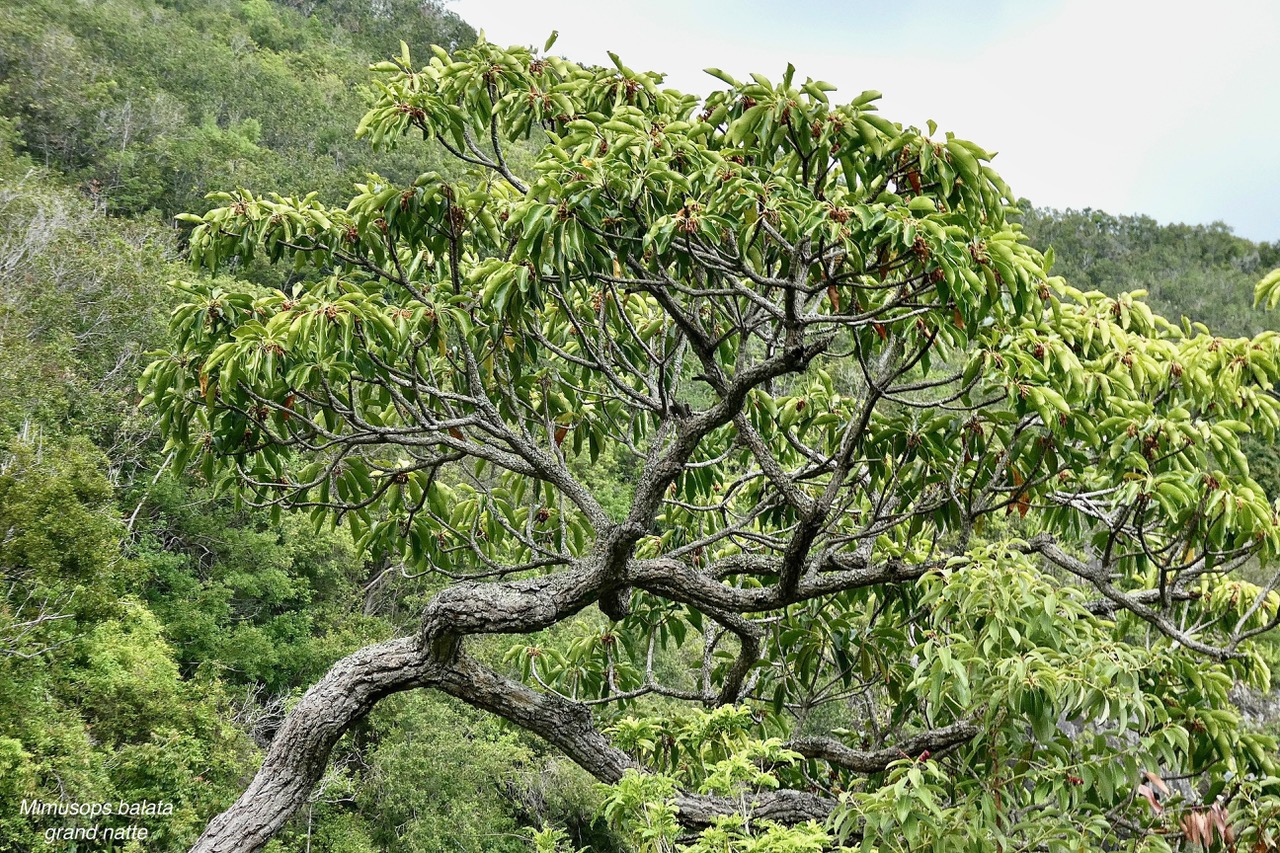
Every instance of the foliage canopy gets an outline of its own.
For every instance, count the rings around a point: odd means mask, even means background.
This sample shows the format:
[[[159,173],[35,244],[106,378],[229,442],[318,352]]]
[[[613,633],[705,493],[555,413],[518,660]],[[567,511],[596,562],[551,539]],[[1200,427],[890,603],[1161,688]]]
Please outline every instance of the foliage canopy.
[[[1276,578],[1256,587],[1232,571],[1280,550],[1280,518],[1249,472],[1240,435],[1276,435],[1280,335],[1228,339],[1154,315],[1137,292],[1114,297],[1073,289],[1022,236],[1009,191],[977,144],[882,119],[871,91],[840,105],[821,81],[716,75],[725,87],[699,101],[623,64],[592,69],[552,56],[482,42],[415,67],[408,53],[378,66],[380,96],[357,130],[380,147],[423,138],[471,168],[462,180],[430,172],[402,185],[371,174],[348,206],[237,191],[191,222],[191,260],[215,273],[262,256],[297,272],[289,291],[212,278],[189,283],[172,323],[174,348],[149,366],[142,381],[172,450],[251,504],[303,510],[350,527],[360,546],[447,581],[424,609],[420,632],[344,658],[293,710],[248,792],[208,829],[197,850],[258,849],[306,799],[336,738],[387,692],[432,686],[545,737],[612,789],[605,812],[644,849],[669,849],[682,827],[702,830],[690,849],[806,849],[844,842],[870,849],[1081,849],[1239,836],[1267,845],[1277,809],[1273,738],[1242,732],[1226,693],[1237,678],[1265,685],[1268,670],[1250,640],[1280,623]],[[635,463],[630,502],[607,509],[582,479],[583,464],[619,451]],[[573,619],[577,636],[520,640],[501,666],[468,655],[469,635],[537,633]],[[538,146],[530,168],[512,167],[513,141]],[[1259,299],[1275,304],[1280,272],[1259,284]],[[596,601],[608,622],[584,615]]]

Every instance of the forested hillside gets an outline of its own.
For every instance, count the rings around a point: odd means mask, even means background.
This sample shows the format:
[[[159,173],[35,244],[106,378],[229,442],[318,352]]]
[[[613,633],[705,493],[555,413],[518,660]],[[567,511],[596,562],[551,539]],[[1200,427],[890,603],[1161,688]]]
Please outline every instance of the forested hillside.
[[[214,490],[201,472],[176,470],[136,389],[148,352],[165,347],[170,309],[182,296],[166,283],[206,275],[183,264],[187,233],[173,217],[214,207],[206,193],[241,188],[342,202],[370,171],[404,182],[425,171],[453,169],[412,144],[377,153],[353,131],[373,100],[367,67],[409,45],[470,45],[476,31],[437,2],[209,0],[0,1],[0,650],[0,852],[40,849],[47,820],[20,812],[22,800],[171,802],[174,815],[149,822],[150,840],[129,850],[183,851],[242,790],[285,712],[334,660],[368,643],[413,630],[418,607],[442,582],[359,554],[347,528],[315,530],[307,519],[252,509]],[[312,803],[269,850],[350,853],[373,851],[513,851],[530,849],[532,831],[554,824],[578,847],[619,850],[620,841],[598,810],[602,795],[589,777],[541,741],[442,695],[420,691],[393,698],[347,736]],[[1253,284],[1280,261],[1280,243],[1254,244],[1220,226],[1161,225],[1146,218],[1028,207],[1022,222],[1034,245],[1055,250],[1057,272],[1081,290],[1146,291],[1159,312],[1206,324],[1222,335],[1249,335],[1277,326],[1276,317],[1253,310]],[[584,454],[573,463],[610,513],[624,508],[636,459],[612,446],[593,465]],[[545,645],[567,647],[606,623],[600,615],[548,630]],[[1280,496],[1280,465],[1269,446],[1249,450],[1259,480]],[[498,636],[483,639],[476,653],[515,673],[521,662],[503,658],[514,639]],[[263,264],[225,271],[276,286],[285,279]]]
[[[23,146],[35,164],[59,171],[97,205],[117,214],[135,215],[154,210],[167,222],[174,212],[205,209],[207,191],[242,185],[286,193],[314,190],[335,199],[369,170],[416,175],[425,164],[407,159],[375,157],[351,133],[363,110],[369,63],[394,51],[400,39],[453,46],[474,39],[474,30],[436,5],[399,1],[371,6],[338,0],[289,6],[270,2],[148,2],[133,0],[72,4],[39,1],[5,4],[0,32],[0,112],[21,123]]]
[[[1254,284],[1280,263],[1280,241],[1259,244],[1233,235],[1226,225],[1162,225],[1146,216],[1114,216],[1101,211],[1057,211],[1028,207],[1023,223],[1034,245],[1055,248],[1055,270],[1082,290],[1095,289],[1111,294],[1127,291],[1146,290],[1151,307],[1171,319],[1185,318],[1208,325],[1214,333],[1225,336],[1252,335],[1275,326],[1275,319],[1254,308]]]

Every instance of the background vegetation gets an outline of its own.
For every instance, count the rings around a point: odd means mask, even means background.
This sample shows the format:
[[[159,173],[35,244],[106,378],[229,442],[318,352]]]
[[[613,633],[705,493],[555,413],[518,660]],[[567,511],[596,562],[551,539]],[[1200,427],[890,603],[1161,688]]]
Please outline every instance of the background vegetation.
[[[432,591],[429,579],[404,578],[393,566],[362,563],[345,531],[317,534],[299,520],[270,518],[215,496],[199,477],[172,470],[133,391],[144,353],[161,345],[183,244],[173,215],[207,210],[206,191],[242,186],[285,194],[315,190],[332,203],[372,170],[396,179],[437,167],[412,145],[376,155],[352,133],[369,100],[367,66],[394,52],[399,40],[452,47],[474,41],[475,30],[434,1],[100,0],[81,3],[30,0],[0,5],[0,428],[0,852],[34,849],[44,824],[18,812],[21,799],[173,802],[175,816],[153,822],[146,850],[185,850],[209,817],[234,799],[290,702],[337,657],[411,623],[414,603]],[[599,795],[581,772],[522,734],[439,695],[410,694],[391,701],[348,738],[315,803],[274,849],[342,853],[393,850],[528,850],[528,830],[549,822],[569,829],[569,843],[607,851],[618,843],[597,813]],[[1056,248],[1057,271],[1082,290],[1148,290],[1153,309],[1206,324],[1223,335],[1255,334],[1276,320],[1251,309],[1253,282],[1280,263],[1280,243],[1252,244],[1221,226],[1162,225],[1148,218],[1028,207],[1023,223],[1035,246]],[[630,462],[615,449],[589,473],[606,509],[624,505]],[[1280,495],[1280,453],[1255,444],[1250,463],[1271,495]],[[508,643],[495,637],[489,651],[497,660]],[[272,281],[270,270],[237,270]]]

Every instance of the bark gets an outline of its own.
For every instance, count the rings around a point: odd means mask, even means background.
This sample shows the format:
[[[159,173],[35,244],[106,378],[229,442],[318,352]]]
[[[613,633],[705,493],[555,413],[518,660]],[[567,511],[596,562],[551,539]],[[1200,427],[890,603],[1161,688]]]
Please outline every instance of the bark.
[[[494,713],[550,742],[597,779],[607,783],[619,781],[626,769],[636,766],[628,755],[615,747],[594,726],[589,708],[552,694],[537,692],[519,682],[505,678],[465,655],[461,655],[444,673],[438,685],[439,689],[479,709]]]
[[[788,789],[749,795],[750,816],[752,820],[769,820],[787,824],[794,824],[810,820],[823,821],[828,817],[837,805],[836,801],[805,792]],[[711,825],[717,817],[742,813],[742,803],[730,798],[684,794],[677,795],[675,802],[681,824],[688,827],[697,828]]]
[[[190,853],[251,853],[260,849],[304,804],[324,772],[334,743],[384,696],[407,689],[434,686],[477,707],[496,713],[550,741],[602,781],[617,781],[631,761],[592,727],[589,709],[555,696],[539,693],[489,670],[462,653],[462,639],[467,634],[504,632],[527,633],[559,622],[584,608],[610,588],[598,565],[581,565],[555,575],[500,583],[460,583],[440,591],[427,607],[420,634],[369,646],[339,661],[300,701],[277,733],[257,774],[240,799],[210,824]]]
[[[838,741],[827,738],[806,737],[793,739],[786,746],[806,757],[819,759],[861,773],[873,773],[883,771],[896,761],[903,759],[918,759],[925,751],[936,754],[971,740],[979,734],[978,726],[961,721],[946,727],[922,733],[903,740],[893,747],[870,751],[855,750]]]
[[[447,659],[440,659],[441,644],[424,643],[422,636],[394,640],[367,647],[339,661],[320,682],[311,688],[290,714],[272,742],[266,758],[249,787],[233,805],[211,822],[190,853],[256,853],[302,808],[325,771],[331,750],[343,733],[370,712],[377,701],[393,692],[432,686],[475,707],[500,716],[550,742],[599,781],[614,783],[637,764],[595,728],[589,708],[553,694],[541,693],[497,673],[462,652],[456,643],[447,647]],[[754,795],[751,805],[752,818],[791,822],[824,819],[834,807],[834,801],[797,791],[785,790]],[[691,827],[710,825],[717,816],[740,813],[741,803],[733,799],[682,793],[675,798],[681,821]]]
[[[348,728],[366,715],[380,698],[399,691],[431,684],[439,677],[440,665],[423,653],[417,638],[402,638],[366,647],[338,662],[299,702],[276,734],[264,762],[248,788],[231,807],[212,821],[194,846],[191,853],[252,853],[262,848],[305,803],[326,768],[331,748]]]

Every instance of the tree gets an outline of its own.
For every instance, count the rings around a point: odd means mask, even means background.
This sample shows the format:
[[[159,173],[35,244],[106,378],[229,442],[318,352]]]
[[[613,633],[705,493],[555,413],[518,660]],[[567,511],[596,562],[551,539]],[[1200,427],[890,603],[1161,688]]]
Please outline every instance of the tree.
[[[976,144],[881,119],[873,91],[836,106],[825,82],[731,78],[702,102],[622,65],[594,69],[528,50],[481,43],[414,68],[408,54],[377,66],[381,95],[357,131],[381,147],[419,136],[472,168],[465,181],[428,173],[403,186],[371,175],[346,208],[237,190],[192,224],[191,261],[214,272],[261,255],[300,273],[289,293],[221,279],[188,284],[172,324],[173,344],[141,380],[172,450],[245,501],[348,525],[360,546],[440,581],[415,634],[370,646],[340,661],[293,707],[249,789],[206,829],[196,851],[258,850],[305,802],[339,736],[389,693],[430,686],[541,736],[606,784],[605,814],[642,849],[667,850],[688,831],[696,849],[817,849],[838,839],[880,849],[1058,849],[1250,838],[1266,850],[1277,808],[1273,737],[1244,731],[1226,693],[1237,679],[1265,687],[1269,672],[1250,640],[1280,623],[1279,576],[1259,588],[1231,574],[1248,560],[1272,561],[1280,544],[1277,512],[1249,475],[1238,436],[1276,434],[1280,335],[1226,340],[1155,317],[1136,292],[1115,298],[1071,288],[1010,221],[1012,196]],[[582,467],[607,451],[631,459],[630,499],[611,513],[583,482]],[[503,663],[472,656],[470,637],[524,634]],[[507,150],[523,138],[540,147],[530,171],[513,171]],[[1259,285],[1260,300],[1280,294],[1280,273]]]

